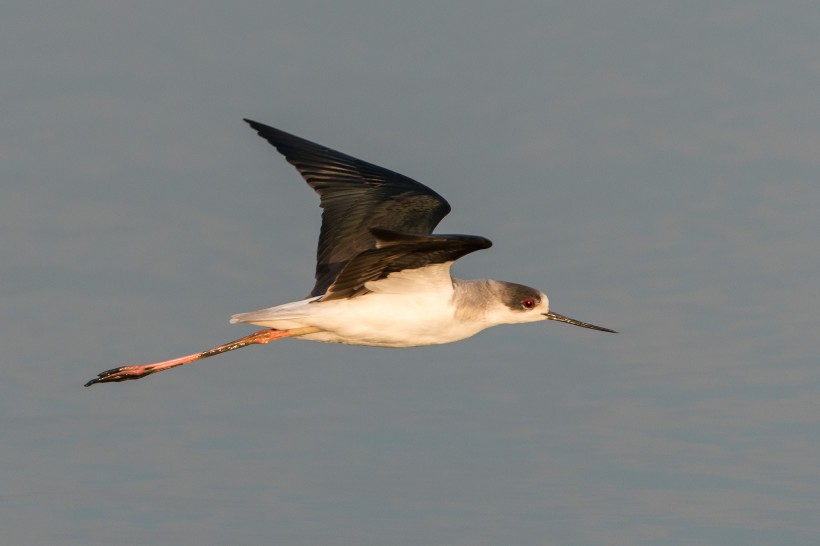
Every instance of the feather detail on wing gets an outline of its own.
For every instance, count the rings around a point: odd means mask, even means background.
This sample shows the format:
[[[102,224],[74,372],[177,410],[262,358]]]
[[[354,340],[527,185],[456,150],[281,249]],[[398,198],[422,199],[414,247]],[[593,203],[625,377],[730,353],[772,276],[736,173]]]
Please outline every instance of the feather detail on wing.
[[[484,237],[465,235],[415,235],[400,233],[374,227],[371,232],[376,241],[376,247],[359,253],[345,265],[327,291],[322,301],[356,297],[378,289],[375,285],[392,276],[403,277],[405,284],[445,283],[449,276],[449,266],[457,259],[469,253],[490,247],[492,243]],[[381,289],[389,290],[387,284]]]

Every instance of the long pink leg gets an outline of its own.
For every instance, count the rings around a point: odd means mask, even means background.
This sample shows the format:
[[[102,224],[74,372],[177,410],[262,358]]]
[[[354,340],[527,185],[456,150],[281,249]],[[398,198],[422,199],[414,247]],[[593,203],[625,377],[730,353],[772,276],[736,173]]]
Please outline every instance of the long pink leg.
[[[86,383],[85,387],[98,383],[119,382],[139,379],[152,374],[245,347],[255,344],[266,344],[272,341],[288,337],[293,337],[317,332],[320,328],[310,327],[305,327],[286,330],[265,329],[228,343],[210,349],[203,352],[196,353],[165,361],[149,364],[124,366],[101,372],[98,377]]]

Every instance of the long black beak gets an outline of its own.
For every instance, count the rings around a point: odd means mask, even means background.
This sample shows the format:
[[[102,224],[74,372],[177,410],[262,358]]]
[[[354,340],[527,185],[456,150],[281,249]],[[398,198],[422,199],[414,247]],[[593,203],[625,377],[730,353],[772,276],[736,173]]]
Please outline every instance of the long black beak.
[[[613,333],[617,333],[616,331],[598,326],[578,321],[551,311],[547,312],[549,313],[544,313],[548,320],[554,320],[590,329],[606,332]]]

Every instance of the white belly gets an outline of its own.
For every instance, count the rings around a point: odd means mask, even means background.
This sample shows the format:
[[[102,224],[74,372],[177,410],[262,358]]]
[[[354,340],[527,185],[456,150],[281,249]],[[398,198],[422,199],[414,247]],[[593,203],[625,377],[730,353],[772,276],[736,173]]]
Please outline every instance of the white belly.
[[[353,299],[311,303],[307,300],[237,317],[239,321],[277,329],[287,329],[308,326],[322,328],[321,332],[305,335],[299,338],[314,341],[389,347],[410,347],[454,342],[471,336],[490,325],[481,322],[457,320],[451,300],[439,294],[418,295],[370,293]]]

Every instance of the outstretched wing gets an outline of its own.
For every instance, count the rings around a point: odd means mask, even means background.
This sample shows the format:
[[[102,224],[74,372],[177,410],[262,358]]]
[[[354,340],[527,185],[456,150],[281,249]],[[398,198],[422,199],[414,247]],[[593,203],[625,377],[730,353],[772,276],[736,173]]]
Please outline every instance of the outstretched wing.
[[[316,282],[310,296],[317,296],[325,293],[348,262],[358,255],[377,246],[371,228],[379,228],[402,233],[423,235],[430,234],[443,217],[451,210],[446,200],[429,188],[405,176],[251,120],[244,120],[280,152],[300,173],[305,180],[320,195],[320,204],[323,209],[321,229],[317,251]]]
[[[435,265],[450,264],[464,255],[482,249],[488,248],[493,244],[487,239],[479,236],[461,235],[412,235],[374,228],[370,230],[376,241],[376,247],[362,252],[348,262],[330,286],[321,301],[350,298],[365,294],[371,291],[367,284],[387,279],[391,274],[409,272],[414,281],[431,284],[450,283],[449,265],[445,270]]]

